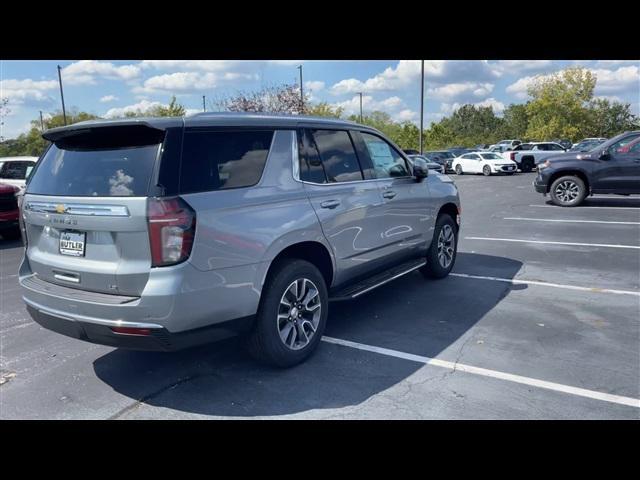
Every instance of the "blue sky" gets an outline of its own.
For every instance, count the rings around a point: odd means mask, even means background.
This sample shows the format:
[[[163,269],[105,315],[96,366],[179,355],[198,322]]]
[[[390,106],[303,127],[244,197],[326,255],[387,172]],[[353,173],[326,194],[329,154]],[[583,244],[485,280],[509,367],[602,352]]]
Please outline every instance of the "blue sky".
[[[344,107],[347,114],[359,112],[359,98],[357,92],[363,92],[364,111],[380,110],[388,112],[394,119],[419,122],[419,95],[420,61],[409,60],[369,61],[228,61],[165,60],[157,61],[58,60],[54,61],[0,61],[0,97],[9,99],[7,115],[0,136],[12,138],[28,130],[30,120],[38,118],[40,109],[46,115],[61,108],[56,66],[61,65],[66,107],[109,117],[121,115],[128,110],[144,109],[156,104],[167,104],[173,94],[191,113],[202,110],[202,94],[209,100],[240,90],[254,90],[264,86],[298,82],[298,65],[303,64],[303,80],[314,101],[324,101]],[[634,114],[640,113],[640,61],[480,61],[460,61],[425,60],[425,126],[447,115],[464,103],[492,106],[499,116],[507,104],[526,102],[526,86],[535,75],[548,75],[569,66],[579,65],[591,69],[597,76],[596,95],[632,104]]]

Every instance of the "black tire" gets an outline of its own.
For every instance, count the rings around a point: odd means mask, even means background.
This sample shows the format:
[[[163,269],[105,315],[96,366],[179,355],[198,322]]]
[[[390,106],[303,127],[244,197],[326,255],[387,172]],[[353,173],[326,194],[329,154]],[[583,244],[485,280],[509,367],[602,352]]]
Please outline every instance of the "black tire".
[[[489,165],[485,165],[482,172],[484,176],[490,176],[491,174],[491,167]]]
[[[273,270],[269,274],[262,291],[262,296],[254,327],[247,340],[247,346],[250,354],[259,361],[278,367],[291,367],[304,361],[315,351],[322,337],[326,324],[328,305],[328,293],[324,278],[318,269],[312,264],[306,261],[297,259],[286,259],[273,266]],[[307,344],[299,349],[293,349],[286,345],[281,338],[279,326],[280,321],[278,316],[281,311],[281,299],[291,285],[298,279],[306,279],[316,286],[319,297],[320,309],[319,318],[315,333],[311,334]],[[289,331],[293,334],[298,334],[300,326],[296,323]],[[293,323],[285,318],[282,324]]]
[[[437,219],[433,237],[431,244],[426,256],[427,264],[420,269],[421,273],[427,278],[438,279],[446,277],[450,272],[454,265],[457,254],[458,229],[456,224],[449,214],[441,214]],[[438,245],[441,232],[448,226],[453,233],[453,252],[451,262],[446,265],[442,265],[439,259]]]
[[[531,172],[533,167],[532,163],[533,163],[531,159],[527,158],[528,159],[523,159],[521,163],[521,170],[524,174],[525,173]]]
[[[21,233],[20,229],[17,227],[5,231],[0,234],[5,240],[13,241],[20,240],[21,238]]]
[[[455,168],[455,173],[458,175],[463,175],[463,171],[461,166],[459,163]]]
[[[551,185],[549,192],[552,201],[555,205],[563,207],[571,207],[579,205],[584,199],[587,193],[585,183],[577,176],[568,175],[557,178]]]

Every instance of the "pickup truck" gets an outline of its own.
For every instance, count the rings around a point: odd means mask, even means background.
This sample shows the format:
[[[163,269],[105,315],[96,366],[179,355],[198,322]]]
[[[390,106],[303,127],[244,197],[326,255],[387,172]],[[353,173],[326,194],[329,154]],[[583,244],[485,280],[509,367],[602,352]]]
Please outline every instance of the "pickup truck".
[[[614,194],[623,195],[640,194],[640,130],[621,134],[607,141],[589,152],[569,152],[549,158],[538,167],[538,174],[533,183],[535,190],[545,196],[549,194],[553,203],[563,207],[578,206],[588,195],[599,194]]]
[[[520,144],[510,151],[506,151],[502,153],[503,158],[516,162],[519,169],[523,172],[529,172],[539,164],[543,162],[548,158],[553,155],[565,152],[565,148],[559,144],[552,142],[530,142],[532,143]]]

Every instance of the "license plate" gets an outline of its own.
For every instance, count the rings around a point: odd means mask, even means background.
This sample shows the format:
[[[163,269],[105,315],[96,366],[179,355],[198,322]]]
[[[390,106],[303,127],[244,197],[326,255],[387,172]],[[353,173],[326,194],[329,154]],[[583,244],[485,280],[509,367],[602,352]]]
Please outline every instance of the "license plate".
[[[85,252],[85,247],[86,233],[84,232],[63,231],[60,236],[59,245],[60,254],[74,256],[84,256]]]

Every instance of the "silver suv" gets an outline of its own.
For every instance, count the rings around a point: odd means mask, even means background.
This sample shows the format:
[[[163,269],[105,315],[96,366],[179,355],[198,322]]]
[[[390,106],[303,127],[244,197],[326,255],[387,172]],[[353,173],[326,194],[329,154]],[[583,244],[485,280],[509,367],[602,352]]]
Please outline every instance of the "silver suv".
[[[19,277],[27,308],[34,320],[48,329],[83,340],[120,347],[149,350],[173,350],[245,333],[249,350],[258,358],[276,366],[290,366],[305,360],[317,346],[324,331],[330,301],[352,299],[416,269],[433,278],[445,277],[454,265],[461,208],[456,187],[447,176],[431,175],[419,159],[412,166],[400,149],[374,129],[349,122],[310,117],[251,114],[202,114],[184,118],[140,119],[84,122],[47,131],[42,135],[52,143],[30,176],[23,204],[26,250]]]

